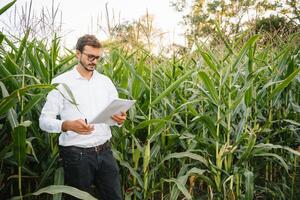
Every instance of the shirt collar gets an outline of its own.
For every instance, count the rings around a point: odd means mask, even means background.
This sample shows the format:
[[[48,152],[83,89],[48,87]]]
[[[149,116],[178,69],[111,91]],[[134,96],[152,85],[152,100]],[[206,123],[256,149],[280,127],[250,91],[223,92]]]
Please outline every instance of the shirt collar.
[[[79,79],[84,79],[78,71],[77,68],[76,70],[77,64],[73,69],[72,71],[74,78]],[[91,80],[98,74],[100,74],[95,70],[94,69],[92,76],[90,80]]]
[[[79,79],[83,79],[83,78],[77,70],[77,68],[76,70],[77,64],[73,69],[72,71],[74,78]]]

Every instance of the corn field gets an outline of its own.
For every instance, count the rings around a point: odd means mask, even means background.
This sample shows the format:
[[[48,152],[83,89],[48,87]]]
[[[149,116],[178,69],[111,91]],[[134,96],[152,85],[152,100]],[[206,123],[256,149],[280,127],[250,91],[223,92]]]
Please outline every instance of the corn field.
[[[124,199],[209,199],[226,200],[243,199],[299,199],[300,176],[299,172],[300,120],[300,36],[299,32],[288,37],[286,41],[262,43],[263,35],[248,34],[232,40],[219,33],[222,39],[218,48],[213,49],[202,44],[198,44],[196,49],[181,55],[174,54],[170,57],[155,55],[143,48],[128,51],[120,45],[106,45],[107,54],[97,67],[98,71],[110,77],[118,89],[120,97],[137,101],[135,105],[128,113],[128,119],[121,128],[113,127],[113,153],[120,167]],[[58,148],[58,134],[47,134],[39,129],[38,120],[47,93],[57,87],[50,84],[52,78],[74,67],[76,63],[75,54],[64,49],[56,35],[49,41],[30,38],[30,29],[20,38],[11,38],[1,32],[0,39],[0,84],[1,88],[0,117],[0,199],[62,199],[62,193],[68,193],[84,199],[94,198],[74,188],[64,186],[63,171],[59,161]],[[2,7],[0,14],[7,9]]]

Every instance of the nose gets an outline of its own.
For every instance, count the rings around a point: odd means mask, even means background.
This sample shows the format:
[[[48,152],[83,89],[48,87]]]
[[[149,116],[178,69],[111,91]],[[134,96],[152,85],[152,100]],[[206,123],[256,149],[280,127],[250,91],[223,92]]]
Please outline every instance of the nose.
[[[94,60],[90,61],[91,63],[96,64],[97,63],[97,59],[92,59]]]

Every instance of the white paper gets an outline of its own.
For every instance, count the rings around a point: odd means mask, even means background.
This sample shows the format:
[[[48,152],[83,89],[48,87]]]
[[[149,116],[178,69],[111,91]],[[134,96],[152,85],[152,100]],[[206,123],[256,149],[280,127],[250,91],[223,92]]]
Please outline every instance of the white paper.
[[[127,112],[129,109],[135,102],[135,100],[119,99],[115,99],[100,113],[93,119],[89,122],[91,124],[104,123],[108,125],[113,125],[117,122],[110,118],[116,114],[121,114],[121,112]]]

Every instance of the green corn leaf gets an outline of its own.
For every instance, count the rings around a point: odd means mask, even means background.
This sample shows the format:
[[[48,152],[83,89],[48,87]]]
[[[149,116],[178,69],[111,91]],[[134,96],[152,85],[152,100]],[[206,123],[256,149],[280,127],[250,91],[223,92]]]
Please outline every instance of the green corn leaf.
[[[11,79],[17,77],[24,77],[29,78],[33,81],[34,81],[35,84],[41,84],[40,80],[34,76],[26,74],[18,74],[14,75],[11,75],[7,76],[1,80]]]
[[[38,105],[38,104],[46,95],[48,91],[49,90],[43,90],[40,94],[33,96],[31,100],[30,98],[30,100],[24,107],[21,113],[19,114],[22,116],[26,114],[27,112],[31,111],[34,106]]]
[[[54,179],[54,185],[64,185],[64,172],[62,167],[60,167],[55,170]],[[56,193],[58,194],[53,194],[53,200],[61,200],[62,198],[62,194],[60,193]]]
[[[0,115],[2,115],[6,113],[6,112],[10,112],[8,113],[13,115],[10,116],[10,119],[15,119],[14,115],[15,111],[9,110],[14,108],[12,107],[15,106],[18,100],[14,95],[10,95],[10,96],[4,98],[0,103]],[[17,120],[13,120],[15,121],[11,123],[12,127],[16,127],[14,125]]]
[[[133,156],[134,169],[136,170],[138,167],[138,163],[141,156],[141,151],[138,149],[134,149]]]
[[[191,70],[187,72],[174,82],[160,94],[157,98],[153,100],[151,104],[149,106],[151,107],[161,101],[161,99],[168,95],[168,94],[176,88],[191,75],[194,71],[195,70]]]
[[[32,154],[35,159],[38,164],[39,162],[39,161],[35,153],[35,151],[32,144],[32,140],[36,139],[35,137],[31,137],[27,139],[26,138],[27,152],[25,153]],[[24,125],[24,123],[21,124]],[[28,124],[27,127],[29,126]],[[30,123],[31,125],[31,122]]]
[[[46,84],[38,84],[34,85],[30,85],[23,88],[21,88],[12,92],[10,95],[4,98],[0,101],[0,115],[2,115],[15,105],[18,100],[19,95],[25,95],[27,91],[29,91],[33,89],[44,89],[51,90],[55,88],[55,86]]]
[[[287,122],[296,126],[300,127],[300,123],[293,120],[285,119],[283,121]]]
[[[209,131],[209,132],[213,137],[213,138],[217,139],[217,137],[216,132],[217,134],[216,124],[214,123],[214,119],[213,121],[210,117],[206,116],[200,116],[195,118],[191,121],[197,121],[195,120],[199,121],[198,120],[204,124],[206,128],[207,127]]]
[[[247,169],[244,173],[245,179],[245,200],[253,200],[254,188],[254,176],[253,172],[252,172],[248,170]]]
[[[51,186],[44,187],[33,193],[31,193],[24,195],[24,197],[37,196],[41,195],[41,194],[45,193],[53,195],[56,194],[63,193],[71,195],[80,199],[89,200],[97,200],[97,199],[93,197],[93,196],[86,192],[70,186],[62,185],[49,185]],[[15,197],[10,200],[17,200],[21,199],[21,197]]]
[[[198,114],[197,110],[191,105],[190,104],[188,100],[189,99],[184,98],[177,90],[176,93],[181,100],[182,100],[183,104],[184,105],[185,105],[192,115],[197,116]]]
[[[150,143],[148,140],[147,143],[144,147],[144,153],[143,157],[144,155],[143,168],[143,169],[144,174],[147,170],[148,172],[150,159],[150,154],[151,150]]]
[[[159,154],[161,148],[160,144],[154,144],[154,145],[151,149],[150,156],[150,160],[157,158],[157,157]]]
[[[13,106],[11,106],[8,110],[8,119],[12,128],[12,129],[18,126],[19,125],[18,120],[17,114],[15,110],[14,111]],[[9,94],[4,84],[0,80],[0,85],[2,93],[2,96],[5,97],[9,96]]]
[[[6,156],[8,152],[12,150],[13,146],[13,143],[9,143],[11,144],[4,146],[4,148],[0,150],[0,161],[1,161],[6,158],[8,158]],[[11,154],[8,156],[10,157],[13,155]]]
[[[272,92],[269,98],[271,98],[276,94],[280,92],[290,84],[299,73],[300,72],[300,68],[298,68],[285,79],[281,81],[280,82],[275,88]]]
[[[140,123],[139,124],[138,126],[134,127],[133,132],[134,132],[139,129],[142,129],[150,125],[157,124],[159,124],[164,123],[162,124],[170,123],[175,124],[175,122],[170,121],[172,120],[162,119],[150,119],[152,120],[147,120]]]
[[[206,72],[202,71],[198,73],[200,74],[199,75],[200,77],[203,81],[209,93],[214,101],[217,102],[218,100],[218,94],[216,89],[213,83],[208,76]]]
[[[25,160],[26,144],[26,136],[27,128],[23,126],[18,126],[14,128],[12,133],[13,143],[13,153],[14,157],[17,161],[19,167],[23,165]]]
[[[54,72],[55,72],[60,69],[60,68],[64,66],[75,58],[75,54],[71,54],[73,55],[70,55],[61,60],[60,61],[56,66],[55,65]]]
[[[45,49],[41,50],[38,47],[37,50],[34,54],[38,61],[43,78],[43,81],[47,83],[50,83],[51,81],[50,76],[52,79],[52,70],[50,66],[49,66],[51,62],[51,58],[48,52],[49,51],[43,50]]]
[[[0,44],[1,46],[3,39],[4,41],[5,36],[0,30]]]
[[[281,156],[277,154],[273,153],[258,153],[260,154],[255,154],[256,157],[273,157],[279,160],[281,165],[283,166],[287,173],[289,172],[289,168],[287,164]]]
[[[251,156],[253,155],[251,153],[255,145],[256,141],[256,135],[254,133],[250,133],[249,137],[248,138],[248,142],[246,146],[246,150],[245,150],[237,163],[237,165],[238,165],[242,164],[245,160]]]
[[[9,55],[7,55],[5,59],[5,62],[3,63],[0,62],[0,76],[4,78],[10,77],[14,76],[13,75],[11,71],[16,71],[17,67],[18,68],[16,64],[12,61]],[[20,84],[16,78],[10,78],[7,80],[7,84],[9,84],[11,88],[16,89],[20,87]]]
[[[205,172],[207,172],[207,170],[204,170],[194,167],[188,171],[187,174],[190,178],[191,175],[194,175],[205,181],[207,183],[214,188],[217,186],[215,184],[209,176],[204,175]]]
[[[52,156],[51,157],[49,161],[49,163],[46,167],[46,168],[43,172],[41,176],[41,178],[38,186],[36,187],[39,188],[40,188],[44,186],[45,184],[46,186],[46,181],[52,176],[53,168],[57,162],[59,155],[58,153],[57,153]]]
[[[245,104],[248,108],[250,106],[252,101],[250,100],[252,100],[252,96],[253,86],[251,86],[245,93],[244,97],[245,101]]]
[[[33,43],[29,44],[31,45],[28,45],[26,53],[27,53],[27,55],[28,59],[31,64],[32,69],[33,68],[36,75],[42,79],[40,80],[47,80],[45,75],[43,73],[41,69],[41,67],[37,59],[39,56],[34,55],[33,50]]]
[[[12,41],[11,41],[6,37],[4,37],[5,42],[7,43],[10,48],[12,48],[13,52],[18,52],[18,48],[16,47]]]
[[[203,51],[200,52],[202,57],[210,68],[214,71],[217,76],[220,77],[220,75],[218,71],[219,66],[215,65],[212,58],[211,59],[211,55],[205,52],[201,52]]]
[[[182,180],[182,178],[186,179],[181,181],[185,183],[186,183],[188,177],[186,176],[188,169],[188,165],[186,165],[184,164],[180,169],[177,175],[177,179],[180,179],[180,176]],[[180,195],[180,190],[178,188],[176,184],[174,184],[170,193],[170,199],[178,199],[179,193]]]
[[[59,49],[59,45],[60,41],[55,32],[54,38],[53,38],[51,47],[50,51],[50,55],[51,59],[49,65],[50,63],[50,74],[54,74],[53,71],[55,69],[56,65],[56,61],[58,57]]]
[[[174,158],[178,158],[176,159],[184,158],[188,158],[198,161],[206,166],[208,166],[208,164],[207,160],[203,157],[197,154],[189,152],[181,152],[179,153],[172,153],[167,155],[161,162],[161,165],[164,161]]]
[[[64,98],[65,98],[71,103],[75,105],[76,105],[77,110],[78,109],[77,105],[78,105],[76,102],[76,100],[71,90],[67,84],[63,83],[58,83],[62,85],[64,89],[67,93],[69,98],[68,98],[61,93]],[[55,83],[54,85],[56,85]]]
[[[149,86],[146,83],[143,78],[144,77],[142,77],[138,74],[137,74],[135,70],[128,62],[123,56],[118,53],[118,55],[120,59],[125,66],[125,67],[129,69],[132,74],[142,83],[143,83],[143,84],[147,90],[150,90]]]
[[[248,74],[252,73],[253,71],[254,57],[255,51],[254,53],[255,49],[255,48],[252,47],[252,44],[249,48],[248,57],[249,61],[248,59]]]
[[[123,160],[118,160],[121,166],[122,166],[128,169],[131,175],[136,178],[138,183],[139,183],[140,187],[143,187],[143,181],[139,173],[138,173],[131,167],[129,163]]]
[[[264,144],[265,143],[260,143],[256,145],[255,144],[255,149],[254,153],[256,154],[257,152],[257,154],[261,153],[266,152],[272,149],[282,149],[288,151],[288,152],[293,154],[297,156],[300,156],[300,152],[297,151],[289,147],[280,145],[275,145],[270,143]]]
[[[16,1],[16,0],[13,1],[7,4],[0,9],[0,16],[2,14],[12,6],[13,6]]]
[[[208,183],[209,186],[215,187],[215,185],[212,180],[208,177],[202,174],[207,171],[197,168],[193,167],[195,168],[193,168],[186,172],[186,174],[182,175],[177,178],[165,179],[164,180],[168,182],[173,182],[175,183],[177,187],[177,188],[172,187],[174,188],[172,189],[171,194],[171,198],[169,199],[176,199],[178,198],[178,194],[176,191],[176,190],[178,188],[183,194],[184,194],[186,198],[192,198],[186,188],[188,178],[192,175],[194,175],[197,177],[198,177]],[[183,171],[185,170],[180,170]]]
[[[25,49],[26,45],[29,35],[30,32],[29,29],[28,29],[25,34],[24,38],[22,40],[19,49],[18,47],[18,51],[16,57],[16,63],[19,64],[21,63],[19,63],[21,56],[22,58],[23,50]]]
[[[164,179],[164,181],[169,182],[174,182],[179,190],[183,193],[181,194],[184,194],[185,198],[188,199],[192,199],[192,197],[189,193],[185,186],[185,183],[182,182],[186,182],[184,177],[180,177],[177,179],[173,178],[169,179]]]
[[[238,55],[233,65],[232,64],[232,69],[236,69],[235,68],[242,60],[246,54],[248,50],[257,40],[259,36],[257,35],[255,35],[251,37],[244,45]]]

